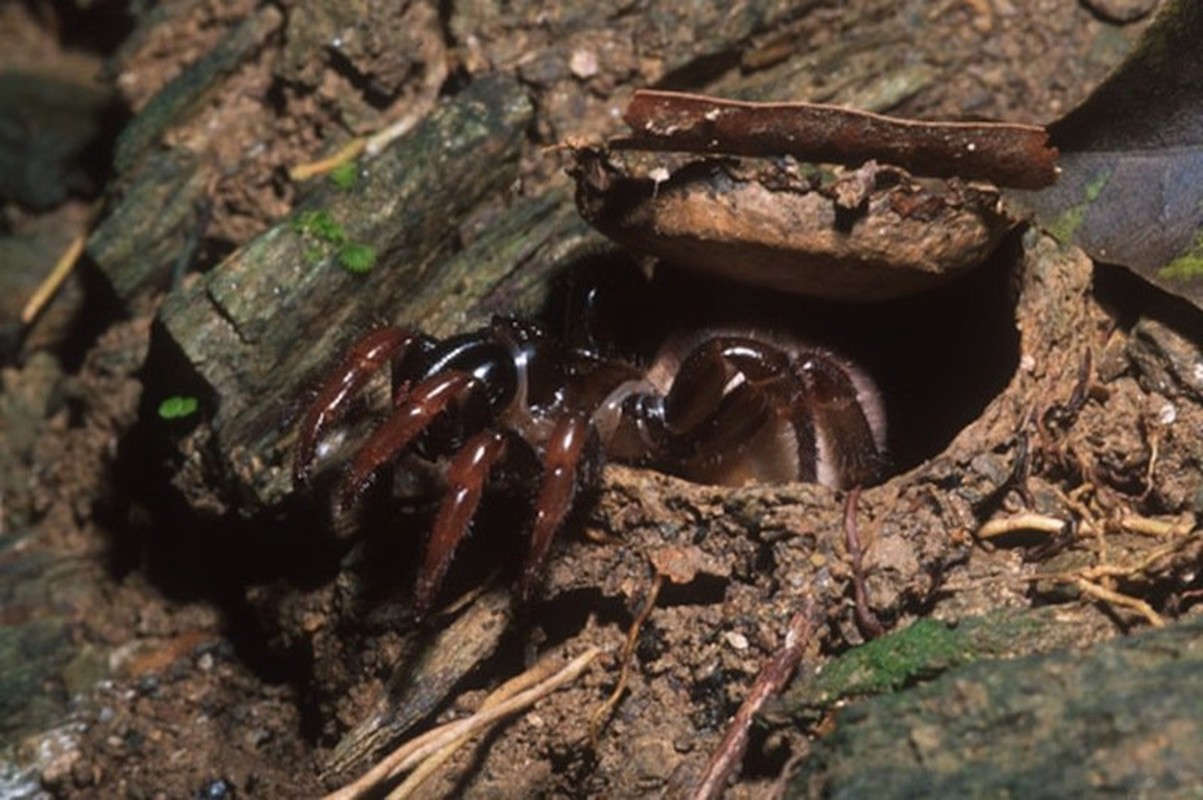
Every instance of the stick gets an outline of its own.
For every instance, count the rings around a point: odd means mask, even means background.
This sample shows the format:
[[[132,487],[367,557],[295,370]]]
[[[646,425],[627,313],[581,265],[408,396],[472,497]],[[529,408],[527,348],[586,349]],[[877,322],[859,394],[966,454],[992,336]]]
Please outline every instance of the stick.
[[[82,255],[87,238],[87,233],[80,233],[72,242],[57,262],[47,278],[39,285],[22,310],[21,317],[22,324],[27,325],[32,323],[68,277]]]
[[[412,768],[461,737],[476,732],[497,720],[528,707],[564,685],[576,679],[601,652],[598,648],[590,648],[543,682],[517,694],[491,708],[483,709],[468,717],[436,728],[400,746],[357,780],[326,796],[324,800],[354,800],[362,797],[379,785]],[[552,669],[551,662],[543,662],[518,678],[524,680],[541,679],[544,674]]]
[[[730,777],[742,760],[748,744],[750,730],[755,716],[767,699],[781,691],[801,660],[806,646],[814,635],[815,625],[813,600],[808,597],[805,606],[790,619],[783,645],[763,666],[747,696],[732,720],[721,742],[710,758],[701,778],[688,796],[693,800],[713,800],[721,795]]]

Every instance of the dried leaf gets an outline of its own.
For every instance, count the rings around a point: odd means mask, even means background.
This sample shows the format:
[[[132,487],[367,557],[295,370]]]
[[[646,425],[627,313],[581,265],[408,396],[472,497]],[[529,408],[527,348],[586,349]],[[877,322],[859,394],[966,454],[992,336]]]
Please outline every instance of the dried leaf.
[[[999,185],[1038,190],[1056,180],[1056,149],[1049,147],[1047,131],[1040,127],[1008,124],[913,121],[821,104],[801,103],[752,103],[675,92],[637,91],[623,118],[634,132],[629,139],[610,141],[610,147],[652,150],[765,157],[791,155],[800,160],[842,164],[855,167],[872,160],[904,168],[915,175],[989,180]]]
[[[1203,47],[1203,4],[1193,0],[1174,0],[1163,9],[1131,56],[1085,102],[1049,128],[1054,142],[1062,151],[1062,176],[1054,187],[1035,193],[1016,192],[1013,198],[1036,214],[1037,220],[1061,241],[1076,243],[1095,259],[1129,267],[1153,283],[1203,308]]]

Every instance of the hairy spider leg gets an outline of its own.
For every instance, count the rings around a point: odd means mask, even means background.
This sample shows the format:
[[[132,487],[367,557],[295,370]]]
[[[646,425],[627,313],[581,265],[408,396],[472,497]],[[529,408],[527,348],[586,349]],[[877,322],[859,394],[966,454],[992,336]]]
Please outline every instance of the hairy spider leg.
[[[803,385],[810,418],[814,420],[817,480],[821,483],[843,489],[871,484],[879,478],[885,466],[884,443],[884,421],[876,391],[859,385],[855,373],[831,357],[804,357],[796,363],[796,373]]]
[[[670,386],[662,397],[645,395],[633,403],[635,416],[643,427],[652,457],[685,478],[719,484],[737,485],[753,481],[813,480],[814,468],[813,430],[809,416],[798,403],[802,387],[791,368],[788,355],[775,346],[748,337],[719,335],[701,341],[682,359]]]
[[[456,369],[436,374],[421,381],[412,388],[407,398],[367,440],[358,451],[341,485],[340,502],[345,508],[361,496],[371,483],[379,469],[392,462],[454,402],[463,402],[468,394],[480,389],[480,382],[470,374]]]
[[[316,457],[317,445],[324,433],[344,415],[350,398],[380,369],[388,363],[399,361],[414,344],[427,337],[407,329],[394,327],[385,327],[373,331],[358,340],[350,349],[339,364],[324,380],[298,429],[298,442],[294,453],[293,484],[300,485],[308,482]]]
[[[581,476],[582,464],[593,435],[591,424],[585,415],[571,414],[557,419],[549,437],[543,458],[544,467],[534,507],[534,516],[519,589],[519,602],[526,603],[530,598],[541,574],[555,536],[572,510]]]
[[[467,534],[481,502],[486,482],[496,465],[506,454],[506,438],[495,430],[485,430],[476,434],[452,458],[447,471],[448,489],[442,500],[435,519],[415,588],[414,608],[417,618],[423,618],[431,607],[459,544]]]

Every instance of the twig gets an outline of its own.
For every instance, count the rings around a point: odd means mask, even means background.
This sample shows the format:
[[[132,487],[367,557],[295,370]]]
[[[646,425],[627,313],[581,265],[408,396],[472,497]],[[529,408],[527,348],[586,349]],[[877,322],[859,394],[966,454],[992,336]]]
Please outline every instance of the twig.
[[[328,157],[295,165],[288,170],[288,177],[295,182],[300,182],[331,171],[345,163],[357,158],[366,148],[369,139],[363,137],[358,137],[351,140],[337,151]]]
[[[77,263],[84,250],[88,234],[84,232],[79,234],[60,257],[52,270],[25,304],[21,314],[21,321],[23,325],[31,324],[65,281]]]
[[[1118,525],[1127,532],[1157,537],[1179,537],[1190,533],[1194,528],[1195,522],[1192,515],[1187,514],[1174,520],[1165,520],[1133,515],[1120,516]]]
[[[444,763],[475,735],[475,731],[468,731],[423,761],[414,770],[401,784],[388,795],[387,800],[404,800],[409,797]],[[553,662],[548,660],[507,681],[488,695],[477,710],[478,713],[494,707],[544,680],[550,671]]]
[[[855,487],[848,492],[845,506],[844,525],[846,546],[852,563],[852,578],[854,591],[856,618],[863,634],[870,638],[875,638],[883,635],[885,629],[868,604],[863,563],[863,553],[860,542],[856,520],[856,508],[860,492],[860,487]]]
[[[780,692],[801,661],[806,647],[814,633],[816,623],[813,599],[808,598],[803,609],[791,618],[782,647],[764,664],[746,698],[733,718],[721,742],[712,755],[700,779],[688,796],[693,800],[712,800],[719,797],[734,771],[742,760],[748,744],[750,730],[755,716],[768,698]]]
[[[431,96],[416,100],[407,114],[367,138],[366,142],[365,151],[369,158],[376,156],[390,144],[398,138],[412,130],[434,107],[437,97]]]
[[[1096,599],[1115,605],[1131,609],[1139,613],[1154,627],[1164,627],[1167,622],[1149,604],[1142,600],[1110,590],[1083,578],[1078,578],[1073,582],[1080,590]]]
[[[634,652],[642,626],[650,614],[656,603],[660,589],[663,583],[663,574],[657,573],[644,603],[631,625],[622,653],[622,661],[620,674],[614,690],[604,703],[595,710],[590,722],[590,741],[596,750],[601,728],[618,704],[626,688]]]
[[[354,138],[335,153],[326,158],[293,166],[288,171],[289,178],[296,183],[331,171],[363,154],[369,159],[374,158],[396,139],[412,130],[436,106],[439,93],[449,73],[445,58],[435,58],[428,62],[428,71],[421,94],[410,102],[393,106],[404,110],[403,114],[374,133]]]
[[[752,103],[699,95],[660,91],[637,90],[623,117],[634,133],[628,138],[610,141],[612,147],[764,157],[792,155],[802,160],[841,163],[856,167],[872,159],[900,166],[917,175],[986,179],[1000,185],[1036,189],[1055,183],[1057,150],[1049,145],[1047,131],[1040,127],[1010,124],[912,121],[827,105],[804,103]]]
[[[1054,534],[1062,533],[1069,523],[1056,517],[1032,512],[1028,512],[1005,518],[992,519],[981,526],[976,533],[976,538],[985,540],[1020,531],[1033,531]],[[1190,533],[1194,528],[1194,519],[1188,515],[1172,520],[1157,519],[1134,514],[1126,514],[1111,523],[1130,533],[1159,537],[1179,537]],[[1102,526],[1085,518],[1079,525],[1079,530],[1088,535],[1096,535]],[[1083,508],[1079,505],[1075,510],[1082,514]]]
[[[1143,503],[1155,489],[1155,472],[1159,454],[1159,447],[1161,435],[1161,428],[1155,426],[1150,430],[1150,425],[1146,423],[1142,427],[1147,431],[1146,436],[1149,446],[1150,454],[1145,477],[1145,488],[1139,498]]]
[[[470,589],[458,598],[454,599],[445,607],[439,611],[435,616],[443,618],[447,618],[458,613],[477,601],[483,595],[494,588],[501,573],[500,568],[493,570],[480,584]]]
[[[368,792],[419,764],[462,737],[476,732],[502,718],[525,708],[577,678],[602,651],[594,647],[574,659],[553,675],[543,680],[554,668],[550,661],[545,661],[519,677],[525,681],[543,681],[487,709],[482,709],[469,717],[438,727],[400,746],[357,780],[326,796],[325,800],[351,800],[362,797]]]

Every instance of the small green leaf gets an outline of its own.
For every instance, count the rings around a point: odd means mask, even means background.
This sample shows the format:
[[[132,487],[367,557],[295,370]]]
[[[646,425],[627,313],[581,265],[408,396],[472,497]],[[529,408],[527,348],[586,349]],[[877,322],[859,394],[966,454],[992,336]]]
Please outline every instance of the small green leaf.
[[[339,262],[342,267],[352,273],[364,273],[372,269],[376,260],[376,254],[373,248],[367,245],[352,242],[344,245],[339,249],[337,256]]]
[[[158,413],[161,419],[170,420],[185,418],[196,413],[199,405],[197,397],[192,396],[173,396],[162,401],[158,408]]]
[[[336,188],[342,191],[347,191],[353,188],[358,179],[358,168],[356,160],[351,160],[341,164],[333,169],[329,174],[329,179]]]

